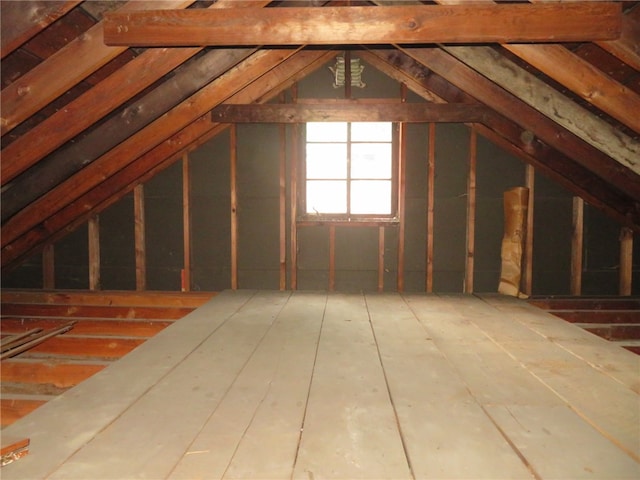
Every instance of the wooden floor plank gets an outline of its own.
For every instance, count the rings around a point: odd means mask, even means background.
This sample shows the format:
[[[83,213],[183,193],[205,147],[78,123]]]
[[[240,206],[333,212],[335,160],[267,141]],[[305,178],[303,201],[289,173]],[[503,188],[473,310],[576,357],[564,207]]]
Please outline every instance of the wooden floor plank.
[[[496,422],[519,450],[525,453],[526,457],[532,468],[541,479],[580,479],[619,480],[640,478],[640,465],[586,423],[569,406],[519,406],[488,406],[487,409]]]
[[[77,452],[48,478],[70,480],[129,478],[137,476],[137,472],[145,472],[145,477],[157,479],[165,478],[180,459],[204,424],[225,396],[238,375],[243,370],[275,320],[290,294],[286,292],[259,292],[212,335],[206,339],[143,396],[119,416],[107,429]],[[128,458],[122,462],[114,462],[113,458]],[[188,404],[183,403],[184,397],[188,394]]]
[[[606,341],[569,323],[524,302],[509,297],[494,295],[481,295],[483,300],[501,311],[509,314],[524,326],[569,352],[589,365],[628,387],[636,393],[640,393],[640,356],[632,354],[614,343]]]
[[[574,354],[560,343],[563,341],[544,332],[558,327],[554,321],[550,323],[546,313],[529,312],[509,313],[510,299],[496,299],[497,304],[505,307],[499,309],[487,302],[481,302],[470,297],[458,300],[453,305],[476,325],[489,337],[569,405],[590,424],[613,442],[617,444],[636,460],[640,462],[640,419],[639,396],[631,387],[611,377],[606,370]],[[604,340],[592,335],[589,341],[601,344],[603,350],[614,347]],[[631,370],[633,363],[624,368]],[[629,359],[635,355],[628,353]],[[575,334],[582,335],[582,331]]]
[[[171,475],[170,479],[219,478],[290,478],[297,448],[326,300],[325,296],[295,292],[290,298],[261,344],[224,397]]]
[[[94,305],[67,305],[45,304],[18,304],[8,303],[2,305],[2,315],[13,317],[37,317],[102,318],[113,319],[117,318],[126,319],[180,319],[189,313],[194,309],[187,307],[150,307],[144,306],[138,307]]]
[[[367,303],[385,371],[414,474],[416,478],[458,479],[462,478],[487,479],[516,479],[533,478],[531,473],[469,391],[467,386],[434,342],[429,331],[422,325],[401,297],[397,295],[367,295]],[[436,321],[440,320],[440,313],[436,310],[430,313]]]
[[[256,293],[249,291],[232,292],[225,291],[200,308],[147,341],[144,345],[74,388],[8,427],[2,434],[31,438],[30,455],[3,468],[2,473],[3,479],[45,478],[58,468],[76,451],[89,442],[159,381],[169,373]],[[137,445],[131,452],[138,452],[141,446]],[[83,413],[82,421],[78,421],[79,413]],[[156,419],[159,424],[163,421],[162,416]]]
[[[79,362],[24,359],[14,358],[16,359],[7,359],[2,362],[2,367],[0,370],[0,378],[3,383],[8,382],[17,382],[29,384],[43,384],[52,385],[59,388],[68,388],[74,386],[105,368],[109,364],[105,362]]]
[[[412,478],[403,448],[393,408],[389,396],[363,297],[358,295],[329,294],[304,424],[302,437],[294,471],[294,478],[307,480],[311,478],[388,479]]]
[[[76,320],[71,333],[75,335],[114,336],[147,337],[152,337],[160,331],[170,325],[172,321],[129,320],[77,319],[73,319]],[[61,327],[69,322],[69,318],[65,317],[57,318],[1,318],[0,323],[3,334],[14,334],[27,331],[34,328],[41,328],[47,330]]]

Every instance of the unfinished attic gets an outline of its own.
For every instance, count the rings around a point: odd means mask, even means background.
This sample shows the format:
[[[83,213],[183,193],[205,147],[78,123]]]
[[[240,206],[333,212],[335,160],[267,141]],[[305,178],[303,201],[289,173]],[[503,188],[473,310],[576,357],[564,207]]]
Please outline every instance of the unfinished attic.
[[[2,479],[100,479],[292,479],[640,479],[640,245],[635,238],[640,230],[640,1],[333,1],[311,0],[1,1],[1,40],[1,360]]]

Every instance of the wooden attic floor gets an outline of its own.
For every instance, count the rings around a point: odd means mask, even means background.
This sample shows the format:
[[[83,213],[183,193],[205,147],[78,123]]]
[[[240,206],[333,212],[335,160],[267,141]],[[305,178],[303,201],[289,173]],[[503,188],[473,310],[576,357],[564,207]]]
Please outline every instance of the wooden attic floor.
[[[244,478],[259,479],[501,478],[608,479],[640,478],[640,357],[520,300],[497,296],[291,293],[293,292],[225,291],[106,368],[4,429],[3,435],[31,438],[30,454],[2,468],[2,479]]]

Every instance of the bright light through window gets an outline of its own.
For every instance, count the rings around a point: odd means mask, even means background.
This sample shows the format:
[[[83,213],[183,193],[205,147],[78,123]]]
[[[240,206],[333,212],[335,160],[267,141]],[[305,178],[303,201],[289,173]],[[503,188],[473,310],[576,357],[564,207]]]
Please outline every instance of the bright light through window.
[[[392,198],[393,188],[392,124],[388,122],[309,122],[306,131],[306,214],[385,216],[391,215],[393,206]]]

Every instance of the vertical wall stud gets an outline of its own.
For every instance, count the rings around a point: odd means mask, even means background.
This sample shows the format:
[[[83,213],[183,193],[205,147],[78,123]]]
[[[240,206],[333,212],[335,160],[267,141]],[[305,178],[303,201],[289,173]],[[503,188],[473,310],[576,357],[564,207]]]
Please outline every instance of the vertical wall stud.
[[[628,296],[632,294],[632,282],[633,248],[633,231],[627,227],[622,227],[620,234],[620,268],[619,273],[620,277],[619,294],[623,296]]]
[[[398,217],[399,221],[398,244],[397,287],[398,292],[404,292],[405,276],[405,209],[406,187],[406,180],[405,176],[406,172],[406,145],[407,144],[405,123],[399,122],[399,140],[398,163]],[[401,86],[401,102],[406,103],[407,88],[404,82]]]
[[[146,290],[146,228],[145,217],[144,194],[144,188],[143,184],[138,184],[134,189],[134,230],[135,252],[136,289],[142,291]]]
[[[526,223],[525,242],[525,248],[523,261],[522,290],[528,296],[532,295],[533,271],[533,249],[534,227],[535,190],[535,168],[531,165],[527,163],[525,173],[525,185],[529,190],[529,198]]]
[[[330,224],[329,227],[329,284],[329,291],[335,291],[335,240],[336,230],[334,224]]]
[[[279,127],[280,138],[279,149],[279,239],[280,243],[279,248],[279,264],[280,268],[279,275],[279,290],[285,290],[286,288],[286,201],[286,126],[282,123]]]
[[[88,239],[89,267],[89,290],[100,290],[100,244],[99,221],[99,216],[97,215],[88,220]]]
[[[182,160],[183,212],[183,263],[184,267],[182,279],[182,291],[190,291],[191,285],[191,227],[190,180],[189,159],[188,154],[184,153]]]
[[[570,293],[577,296],[581,295],[583,256],[583,242],[584,220],[584,202],[582,198],[573,196],[572,221],[571,265],[570,278]]]
[[[235,290],[238,289],[238,230],[237,207],[237,128],[234,123],[230,129],[230,168],[231,224],[231,289]]]
[[[426,251],[426,269],[425,290],[429,293],[433,291],[433,257],[434,235],[434,206],[435,166],[435,154],[436,132],[435,123],[430,123],[428,133],[428,157],[427,180],[427,217],[426,226],[427,230],[426,235],[427,240]]]
[[[301,140],[300,124],[292,124],[291,129],[291,156],[290,179],[290,279],[290,287],[293,291],[297,289],[297,217],[298,195],[297,191],[298,175],[298,170]],[[297,100],[297,83],[292,88],[292,100],[295,104]]]
[[[473,126],[470,130],[470,143],[468,172],[467,183],[467,212],[466,245],[466,260],[464,286],[464,293],[473,293],[474,275],[474,261],[475,239],[476,196],[476,172],[477,150],[477,135]]]
[[[378,292],[384,292],[384,281],[385,265],[384,261],[385,245],[385,226],[379,226],[378,229],[378,288],[377,286]]]
[[[42,261],[43,283],[43,289],[55,289],[55,272],[54,249],[54,244],[49,244],[45,246],[42,255]]]

